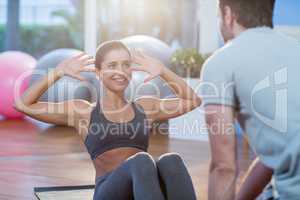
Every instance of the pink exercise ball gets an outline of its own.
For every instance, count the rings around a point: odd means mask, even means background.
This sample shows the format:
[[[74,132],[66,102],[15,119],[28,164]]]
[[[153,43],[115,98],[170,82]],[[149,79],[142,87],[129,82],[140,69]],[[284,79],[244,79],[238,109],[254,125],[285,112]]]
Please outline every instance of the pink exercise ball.
[[[0,54],[0,114],[6,118],[23,118],[24,116],[23,114],[15,110],[13,106],[14,100],[24,92],[28,86],[31,73],[33,69],[36,65],[36,60],[31,56],[27,54],[21,52],[15,51],[8,51]]]

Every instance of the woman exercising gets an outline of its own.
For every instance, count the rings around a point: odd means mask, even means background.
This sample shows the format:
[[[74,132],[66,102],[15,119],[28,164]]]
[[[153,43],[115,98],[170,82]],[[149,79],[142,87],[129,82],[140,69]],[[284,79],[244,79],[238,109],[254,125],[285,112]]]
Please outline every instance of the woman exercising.
[[[146,200],[179,199],[192,200],[196,198],[191,178],[180,156],[174,153],[164,154],[155,162],[147,152],[150,127],[154,121],[167,119],[179,116],[192,110],[200,105],[201,100],[183,80],[163,65],[160,61],[136,51],[131,51],[120,41],[108,41],[98,47],[95,60],[84,53],[63,61],[45,76],[30,87],[26,91],[15,103],[16,109],[32,117],[45,122],[75,127],[85,144],[96,170],[94,200],[125,200],[129,199]],[[97,98],[96,105],[81,99],[68,100],[56,103],[38,101],[39,97],[52,85],[63,76],[69,76],[84,81],[79,72],[95,72],[101,81],[104,88],[104,94]],[[145,82],[159,76],[169,85],[177,96],[177,98],[161,99],[148,96],[144,96],[128,103],[123,94],[131,79],[132,71],[143,71],[149,74]],[[95,63],[95,67],[89,66]]]

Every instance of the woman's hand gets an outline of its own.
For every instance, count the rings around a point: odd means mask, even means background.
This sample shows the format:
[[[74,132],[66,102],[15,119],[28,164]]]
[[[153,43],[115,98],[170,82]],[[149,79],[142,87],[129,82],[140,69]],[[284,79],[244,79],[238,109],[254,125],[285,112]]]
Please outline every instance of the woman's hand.
[[[148,77],[143,81],[146,82],[147,82],[157,77],[158,76],[162,75],[163,71],[165,68],[164,64],[158,60],[147,55],[139,51],[133,51],[132,54],[132,62],[137,64],[141,66],[135,67],[131,67],[130,69],[134,71],[143,71],[149,73],[149,77]]]
[[[28,115],[34,118],[48,123],[52,123],[61,125],[65,125],[74,126],[74,120],[83,115],[76,112],[74,107],[79,105],[89,107],[89,103],[84,100],[80,100],[76,99],[63,101],[59,102],[47,102],[39,101],[39,99],[43,93],[58,80],[64,75],[67,75],[83,81],[84,79],[80,74],[80,72],[91,72],[95,71],[95,68],[91,66],[89,67],[87,66],[94,63],[94,60],[89,56],[82,52],[81,54],[65,60],[58,64],[56,68],[43,76],[39,81],[37,81],[29,87],[27,89],[22,95],[22,96],[16,99],[14,105],[15,109]],[[73,121],[70,123],[70,119]]]
[[[144,82],[148,81],[158,76],[165,82],[177,97],[171,98],[165,98],[163,99],[151,96],[146,96],[136,99],[143,107],[149,118],[155,121],[159,121],[166,120],[172,118],[177,117],[190,111],[201,105],[201,100],[193,90],[184,80],[175,73],[169,69],[165,67],[163,63],[158,60],[139,52],[134,51],[132,54],[132,62],[142,66],[132,67],[128,69],[142,71],[149,73],[149,77],[146,78]]]
[[[95,60],[90,56],[84,53],[80,53],[80,54],[73,57],[65,60],[60,63],[56,68],[58,71],[59,76],[62,77],[63,75],[67,75],[69,76],[80,80],[83,81],[86,79],[80,75],[80,72],[94,72],[95,70],[95,68],[93,67],[89,67],[89,65],[94,64]]]

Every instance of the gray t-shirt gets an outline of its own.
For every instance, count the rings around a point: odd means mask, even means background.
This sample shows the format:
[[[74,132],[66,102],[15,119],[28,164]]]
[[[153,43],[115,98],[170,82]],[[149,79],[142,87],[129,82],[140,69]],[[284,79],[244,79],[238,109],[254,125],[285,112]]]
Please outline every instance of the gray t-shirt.
[[[244,130],[248,136],[251,147],[259,157],[264,164],[274,169],[274,177],[278,193],[284,199],[300,199],[300,43],[293,39],[276,32],[270,28],[264,27],[260,27],[246,30],[233,40],[220,49],[205,62],[202,72],[202,85],[200,90],[203,99],[204,105],[215,104],[220,104],[234,107],[238,112],[238,120]]]

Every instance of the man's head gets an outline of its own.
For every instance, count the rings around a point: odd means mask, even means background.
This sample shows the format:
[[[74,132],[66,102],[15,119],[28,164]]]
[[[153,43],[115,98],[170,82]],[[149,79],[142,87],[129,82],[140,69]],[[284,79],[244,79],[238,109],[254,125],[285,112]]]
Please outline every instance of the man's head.
[[[226,43],[229,39],[233,39],[236,36],[242,31],[249,28],[260,27],[262,26],[273,27],[273,15],[275,0],[219,0],[220,29],[223,37]]]

